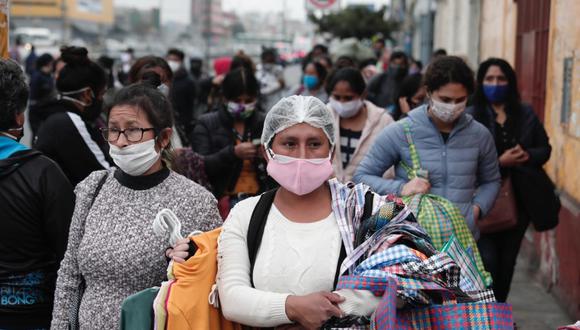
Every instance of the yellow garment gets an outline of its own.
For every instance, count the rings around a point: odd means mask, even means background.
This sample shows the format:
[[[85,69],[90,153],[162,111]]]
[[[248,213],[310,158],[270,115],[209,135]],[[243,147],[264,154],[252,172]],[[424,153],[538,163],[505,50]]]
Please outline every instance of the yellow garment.
[[[218,228],[212,231],[203,233],[189,238],[197,245],[197,252],[183,264],[172,263],[172,270],[175,280],[170,287],[166,303],[167,317],[166,329],[181,330],[189,329],[196,330],[200,329],[223,330],[241,330],[241,326],[225,319],[221,311],[210,304],[208,300],[213,288],[218,291],[214,286],[217,272],[217,241],[222,228]]]
[[[233,191],[232,194],[243,193],[252,195],[256,195],[259,191],[259,185],[253,165],[252,160],[244,160],[241,172]],[[241,143],[238,140],[236,143],[237,144]]]

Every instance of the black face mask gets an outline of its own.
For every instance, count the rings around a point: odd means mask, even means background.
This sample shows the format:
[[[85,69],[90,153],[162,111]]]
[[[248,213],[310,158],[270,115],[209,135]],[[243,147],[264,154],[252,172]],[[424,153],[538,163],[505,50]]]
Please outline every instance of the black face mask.
[[[99,100],[95,98],[94,97],[91,103],[91,104],[86,107],[82,113],[82,116],[86,119],[90,121],[93,121],[97,119],[100,115],[102,111],[103,105],[103,100]]]
[[[391,66],[388,70],[391,75],[397,80],[401,80],[402,79],[407,75],[407,71],[408,71],[406,67]]]

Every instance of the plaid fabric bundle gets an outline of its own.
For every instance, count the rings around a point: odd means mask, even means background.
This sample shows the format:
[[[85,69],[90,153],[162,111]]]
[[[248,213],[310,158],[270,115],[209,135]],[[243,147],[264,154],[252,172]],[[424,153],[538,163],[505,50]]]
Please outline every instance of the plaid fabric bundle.
[[[451,202],[441,196],[430,194],[417,194],[403,197],[403,201],[413,213],[421,225],[427,232],[431,238],[435,248],[439,250],[450,240],[453,234],[465,248],[472,248],[477,268],[482,275],[486,287],[490,287],[492,282],[491,275],[485,269],[475,241],[459,209]],[[413,163],[412,167],[402,164],[406,171],[410,179],[417,177],[427,178],[421,169],[419,156],[413,141],[408,123],[404,123],[404,131],[409,145],[410,155]]]
[[[374,329],[386,329],[409,330],[422,329],[445,330],[467,329],[478,330],[494,330],[513,329],[513,318],[511,305],[502,303],[470,303],[466,304],[440,305],[434,305],[426,308],[397,311],[396,316],[396,323],[394,327],[390,328],[382,328],[378,327]]]
[[[370,278],[358,276],[343,276],[339,283],[339,288],[360,289],[372,291],[377,296],[382,295],[382,299],[375,312],[371,317],[370,329],[379,330],[404,330],[425,329],[452,330],[459,329],[496,330],[513,329],[513,318],[511,305],[502,303],[488,302],[435,304],[421,308],[408,308],[397,310],[396,305],[397,292],[401,285],[414,285],[418,287],[423,285],[411,280],[407,281],[400,278],[389,277],[383,278]]]
[[[450,240],[445,245],[441,251],[446,254],[458,264],[461,269],[461,273],[460,288],[465,291],[476,291],[485,290],[486,286],[482,276],[478,270],[474,259],[463,247],[456,237],[452,236]]]
[[[421,225],[427,232],[432,240],[434,247],[440,250],[453,236],[465,247],[470,248],[473,252],[478,272],[482,274],[485,286],[491,286],[491,276],[485,269],[475,241],[464,220],[458,208],[450,202],[442,197],[436,195],[426,194],[421,194],[417,195],[409,196],[403,198],[416,217]]]

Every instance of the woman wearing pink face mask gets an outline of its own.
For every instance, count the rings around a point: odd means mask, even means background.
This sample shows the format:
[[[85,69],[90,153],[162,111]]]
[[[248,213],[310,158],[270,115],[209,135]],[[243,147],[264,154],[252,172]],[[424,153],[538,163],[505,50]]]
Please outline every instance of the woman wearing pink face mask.
[[[348,187],[333,179],[329,180],[333,172],[331,161],[335,145],[333,117],[331,113],[321,101],[313,97],[293,96],[280,100],[267,115],[261,140],[268,163],[267,168],[268,174],[280,184],[280,188],[259,197],[253,197],[240,202],[232,210],[224,225],[219,244],[217,283],[222,311],[227,319],[252,327],[275,327],[294,324],[301,328],[312,329],[318,328],[331,317],[340,317],[344,315],[371,315],[379,301],[371,292],[359,290],[340,290],[332,293],[337,278],[343,241],[338,223],[348,214],[356,213],[347,207],[352,201],[347,202],[351,191],[369,188],[364,186]],[[373,212],[382,204],[380,198],[375,198]],[[255,224],[261,215],[263,220],[261,229]],[[270,196],[268,205],[264,202]]]
[[[367,184],[380,194],[393,193],[402,196],[430,193],[441,196],[452,202],[459,208],[475,238],[480,235],[475,221],[484,217],[492,207],[500,187],[499,167],[494,141],[488,130],[465,112],[468,95],[474,91],[474,74],[461,58],[450,56],[443,56],[430,64],[425,74],[423,82],[427,91],[428,103],[409,112],[407,117],[384,129],[381,133],[355,173],[354,181]],[[407,126],[419,157],[422,172],[416,178],[410,179],[405,167],[413,165],[409,141],[404,127]],[[390,166],[395,166],[395,179],[382,179],[382,175]]]

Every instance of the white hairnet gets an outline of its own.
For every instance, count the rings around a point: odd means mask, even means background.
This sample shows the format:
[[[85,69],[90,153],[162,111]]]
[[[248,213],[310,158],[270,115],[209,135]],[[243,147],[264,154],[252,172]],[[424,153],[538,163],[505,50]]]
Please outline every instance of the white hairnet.
[[[335,145],[334,132],[334,120],[330,111],[324,103],[316,97],[308,96],[291,96],[282,99],[274,105],[268,113],[265,119],[261,140],[262,144],[269,146],[271,141],[276,134],[296,124],[305,123],[317,128],[321,128],[329,139],[331,146]]]

